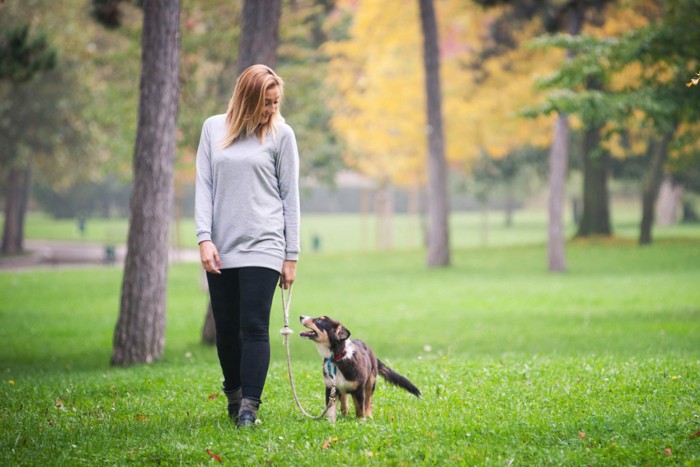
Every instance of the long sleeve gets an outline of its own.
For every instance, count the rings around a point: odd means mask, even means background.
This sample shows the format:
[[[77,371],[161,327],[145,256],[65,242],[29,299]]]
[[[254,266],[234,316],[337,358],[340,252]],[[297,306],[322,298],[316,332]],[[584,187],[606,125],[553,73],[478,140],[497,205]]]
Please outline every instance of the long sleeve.
[[[196,158],[195,208],[195,224],[198,243],[212,239],[212,230],[214,187],[213,181],[211,159],[211,140],[208,125],[208,121],[206,121],[203,126]]]
[[[285,126],[280,139],[279,153],[277,159],[276,167],[279,186],[279,192],[283,207],[285,246],[285,260],[297,260],[300,252],[300,212],[299,189],[299,156],[295,136],[291,127]]]

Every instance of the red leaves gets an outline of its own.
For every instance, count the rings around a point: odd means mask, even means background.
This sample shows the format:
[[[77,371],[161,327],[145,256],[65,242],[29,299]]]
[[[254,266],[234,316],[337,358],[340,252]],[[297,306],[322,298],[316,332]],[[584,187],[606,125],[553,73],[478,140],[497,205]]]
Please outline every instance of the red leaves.
[[[337,442],[339,438],[335,437],[330,437],[326,439],[326,440],[322,445],[322,449],[327,449],[331,446],[333,442]]]
[[[210,394],[208,397],[209,400],[214,400],[219,397],[220,393],[217,392],[217,393]]]
[[[222,457],[214,453],[209,449],[206,449],[206,452],[210,457],[218,462],[222,462]]]

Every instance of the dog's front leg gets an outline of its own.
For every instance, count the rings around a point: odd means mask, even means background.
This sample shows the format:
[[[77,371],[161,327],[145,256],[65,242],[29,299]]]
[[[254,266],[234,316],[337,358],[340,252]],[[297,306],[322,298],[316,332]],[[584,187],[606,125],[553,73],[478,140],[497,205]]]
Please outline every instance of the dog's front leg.
[[[329,422],[334,423],[336,420],[337,412],[336,407],[337,409],[337,403],[338,395],[337,391],[335,398],[331,401],[331,388],[326,387],[326,405],[328,408],[326,415]]]
[[[340,393],[341,411],[341,412],[343,416],[347,416],[348,414],[348,393]]]

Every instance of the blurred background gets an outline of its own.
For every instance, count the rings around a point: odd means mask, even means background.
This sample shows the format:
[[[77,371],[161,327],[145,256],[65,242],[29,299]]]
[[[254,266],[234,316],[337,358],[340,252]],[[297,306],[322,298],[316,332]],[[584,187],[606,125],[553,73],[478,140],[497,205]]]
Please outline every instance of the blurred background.
[[[700,67],[700,2],[688,0],[547,1],[434,0],[438,30],[444,145],[453,247],[539,241],[546,242],[553,142],[563,129],[555,122],[566,120],[567,138],[562,203],[567,237],[624,235],[643,240],[644,209],[654,208],[653,224],[660,229],[697,223],[700,185],[699,90],[692,81]],[[281,2],[276,69],[286,82],[282,113],[296,131],[301,156],[303,239],[305,251],[419,248],[425,245],[428,135],[421,21],[418,1],[286,0]],[[4,255],[19,253],[24,237],[93,242],[109,257],[126,239],[138,105],[142,5],[137,0],[5,0],[0,3],[0,168]],[[175,249],[196,248],[193,223],[194,160],[202,123],[210,114],[224,113],[235,82],[242,18],[242,0],[183,1],[181,12],[181,91],[178,121],[172,244]]]

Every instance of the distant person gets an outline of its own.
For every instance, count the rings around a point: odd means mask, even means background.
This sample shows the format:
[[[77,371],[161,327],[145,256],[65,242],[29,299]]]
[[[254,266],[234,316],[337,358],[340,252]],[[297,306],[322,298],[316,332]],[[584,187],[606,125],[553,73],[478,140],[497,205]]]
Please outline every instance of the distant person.
[[[271,69],[263,65],[253,65],[245,70],[237,80],[226,114],[212,116],[204,122],[196,160],[195,222],[202,266],[206,271],[215,324],[217,351],[224,378],[223,390],[227,397],[229,417],[240,427],[255,424],[270,361],[269,326],[270,312],[276,285],[288,289],[295,280],[299,246],[300,211],[298,182],[299,159],[295,135],[291,127],[284,122],[279,110],[283,92],[283,80]]]
[[[79,213],[77,217],[77,227],[81,238],[85,236],[86,228],[86,217],[83,213]]]

